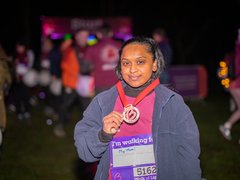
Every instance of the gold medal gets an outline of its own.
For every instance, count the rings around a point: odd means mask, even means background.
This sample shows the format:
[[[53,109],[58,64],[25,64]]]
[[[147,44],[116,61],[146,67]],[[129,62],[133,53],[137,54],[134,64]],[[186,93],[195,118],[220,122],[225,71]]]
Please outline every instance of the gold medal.
[[[125,107],[124,108],[123,115],[123,119],[126,123],[133,124],[139,120],[140,114],[140,113],[137,107],[136,107],[131,104],[130,104]]]

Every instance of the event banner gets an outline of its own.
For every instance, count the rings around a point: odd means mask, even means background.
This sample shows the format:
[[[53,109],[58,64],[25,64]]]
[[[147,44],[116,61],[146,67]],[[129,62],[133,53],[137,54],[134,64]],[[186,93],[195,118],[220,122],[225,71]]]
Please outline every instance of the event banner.
[[[123,39],[127,38],[132,35],[132,21],[130,17],[116,17],[96,18],[92,18],[72,17],[73,18],[67,17],[51,17],[43,16],[41,17],[42,27],[42,36],[51,36],[51,38],[55,39],[59,39],[63,37],[66,33],[73,33],[78,29],[82,28],[86,28],[88,29],[94,34],[96,30],[100,28],[103,24],[109,24],[113,31],[115,37],[121,39]]]

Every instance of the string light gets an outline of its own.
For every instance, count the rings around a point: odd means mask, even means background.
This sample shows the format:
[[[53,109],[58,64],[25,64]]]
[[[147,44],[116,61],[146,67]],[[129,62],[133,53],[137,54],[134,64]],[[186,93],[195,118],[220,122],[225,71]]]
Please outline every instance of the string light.
[[[230,81],[231,81],[229,77],[228,78],[229,74],[229,70],[227,62],[227,60],[223,60],[219,62],[219,65],[217,73],[218,78],[221,80],[221,85],[226,89],[228,89],[230,86]]]

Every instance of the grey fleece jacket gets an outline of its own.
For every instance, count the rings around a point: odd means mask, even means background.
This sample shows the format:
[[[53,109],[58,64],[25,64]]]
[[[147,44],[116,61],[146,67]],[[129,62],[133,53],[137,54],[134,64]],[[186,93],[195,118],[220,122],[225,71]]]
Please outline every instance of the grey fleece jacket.
[[[200,154],[199,133],[198,128],[192,113],[189,108],[184,102],[183,98],[178,94],[162,85],[158,85],[155,89],[155,97],[152,128],[153,138],[154,153],[157,169],[157,180],[201,180],[201,172],[199,156]],[[99,161],[94,180],[107,180],[110,164],[110,151],[108,142],[100,142],[98,134],[102,130],[103,122],[103,117],[110,113],[113,110],[118,93],[115,86],[110,89],[103,92],[94,97],[94,98],[84,113],[82,119],[75,125],[74,136],[75,144],[79,157],[86,162],[94,162]]]

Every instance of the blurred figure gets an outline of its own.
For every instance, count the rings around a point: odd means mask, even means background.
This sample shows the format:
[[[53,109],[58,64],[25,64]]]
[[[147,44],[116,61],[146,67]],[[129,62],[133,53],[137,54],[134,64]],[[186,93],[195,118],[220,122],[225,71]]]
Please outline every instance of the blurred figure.
[[[52,118],[56,118],[56,113],[58,110],[59,102],[57,101],[61,98],[56,97],[59,96],[61,92],[60,90],[61,86],[60,87],[61,79],[60,81],[61,75],[60,63],[61,59],[61,53],[60,49],[54,42],[50,37],[44,37],[42,43],[42,51],[40,60],[41,62],[41,68],[39,78],[39,83],[41,87],[41,90],[39,94],[39,97],[44,100],[45,104],[44,114]]]
[[[231,132],[232,128],[240,119],[240,30],[239,28],[238,37],[238,38],[236,42],[235,55],[234,62],[235,60],[234,65],[235,67],[233,68],[235,73],[233,78],[233,75],[231,75],[231,77],[229,91],[232,97],[235,104],[235,109],[234,111],[227,121],[219,126],[219,129],[224,138],[228,140],[232,140]],[[240,140],[239,138],[239,142],[240,144]]]
[[[50,37],[44,37],[42,40],[41,50],[40,61],[40,68],[39,79],[39,83],[42,91],[45,95],[47,99],[48,93],[48,87],[50,83],[50,58],[49,60],[50,53],[54,46],[54,45]]]
[[[36,71],[31,71],[34,61],[34,51],[29,48],[28,47],[25,41],[19,41],[16,43],[14,57],[13,55],[15,66],[15,81],[13,85],[13,89],[14,99],[16,106],[17,119],[26,122],[30,123],[31,117],[31,106],[30,102],[31,94],[31,87],[32,87],[37,84],[37,76],[34,72]]]
[[[59,113],[59,108],[61,101],[62,90],[61,71],[61,60],[62,56],[61,47],[59,44],[55,43],[53,43],[53,46],[50,52],[49,51],[50,71],[50,79],[51,77],[49,88],[49,104],[53,110],[53,114],[52,114],[56,119],[56,115],[58,111]]]
[[[166,31],[162,28],[155,28],[152,33],[152,37],[158,45],[163,55],[165,63],[165,67],[164,71],[161,75],[160,80],[162,84],[168,84],[170,79],[169,68],[172,63],[172,58],[173,54],[171,44],[170,46],[169,40],[167,36]]]
[[[78,94],[77,89],[77,85],[79,77],[84,72],[90,71],[89,67],[85,67],[81,64],[84,60],[84,55],[88,47],[87,43],[89,32],[87,29],[78,29],[74,35],[74,40],[72,44],[68,44],[72,42],[69,39],[61,45],[62,53],[61,67],[62,77],[61,75],[63,87],[62,102],[60,106],[59,115],[59,119],[58,123],[54,129],[54,134],[59,137],[65,136],[64,125],[69,121],[70,117],[70,109],[73,104],[77,99],[81,103],[83,111],[91,100],[88,98],[82,97]]]
[[[7,120],[5,102],[5,97],[7,94],[10,87],[12,81],[10,71],[8,67],[8,62],[7,64],[8,58],[3,48],[0,43],[0,145],[1,147],[3,136],[4,131],[5,133],[6,128]]]
[[[73,43],[73,39],[71,34],[65,34],[63,40],[60,45],[60,50],[63,55],[65,50],[66,51]]]
[[[105,24],[97,31],[96,36],[98,37],[99,41],[97,44],[88,48],[85,55],[85,58],[93,63],[94,67],[93,74],[95,83],[95,87],[96,93],[98,93],[111,87],[117,82],[117,77],[115,73],[115,68],[117,64],[118,60],[118,50],[120,49],[121,43],[113,39],[113,33],[111,27],[107,24]]]

